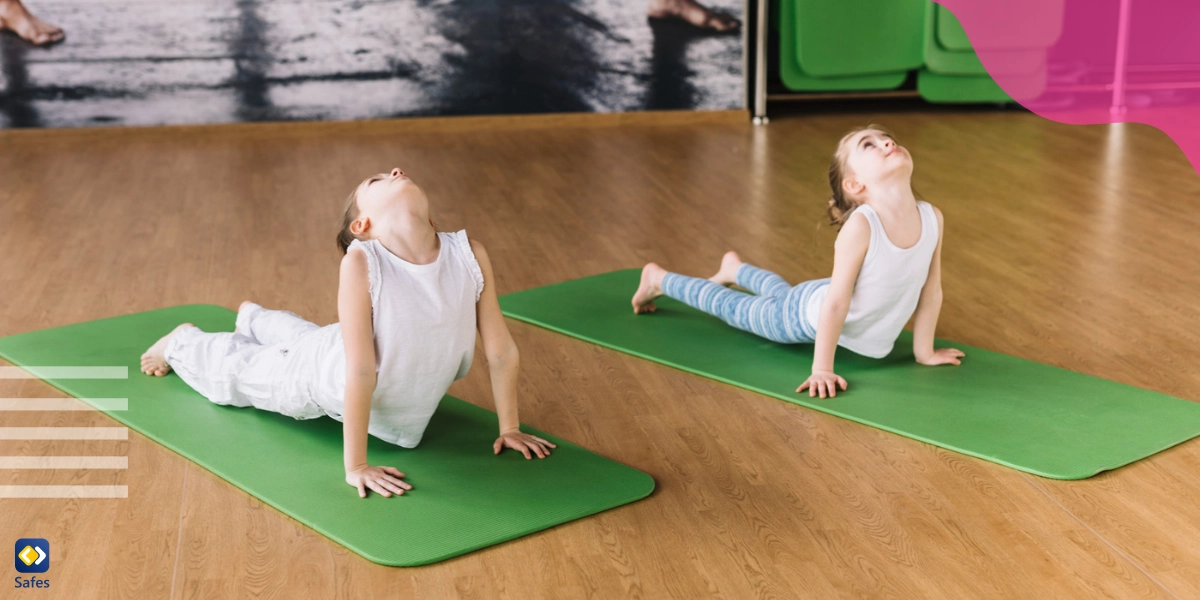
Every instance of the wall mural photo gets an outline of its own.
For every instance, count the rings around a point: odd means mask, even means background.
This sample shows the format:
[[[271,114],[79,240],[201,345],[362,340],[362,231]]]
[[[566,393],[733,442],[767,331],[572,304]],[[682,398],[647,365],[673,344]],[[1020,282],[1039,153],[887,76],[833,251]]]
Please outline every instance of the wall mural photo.
[[[745,104],[742,77],[742,6],[740,0],[525,0],[35,0],[0,0],[0,128],[183,124],[294,120],[344,120],[416,116],[739,108]]]

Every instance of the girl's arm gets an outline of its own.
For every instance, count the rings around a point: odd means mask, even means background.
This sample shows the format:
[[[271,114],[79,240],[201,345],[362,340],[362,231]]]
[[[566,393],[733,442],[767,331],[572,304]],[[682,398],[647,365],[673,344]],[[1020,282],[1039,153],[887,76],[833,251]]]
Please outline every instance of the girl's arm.
[[[811,375],[796,391],[801,392],[808,388],[811,397],[836,397],[836,388],[847,389],[847,382],[833,371],[836,348],[849,308],[857,277],[864,261],[870,242],[870,227],[866,219],[852,215],[842,228],[835,243],[834,267],[829,288],[820,311],[814,350],[814,358]]]
[[[494,443],[494,453],[499,454],[505,446],[522,452],[527,459],[532,458],[531,452],[541,458],[547,456],[556,445],[540,438],[520,432],[517,399],[517,381],[519,369],[519,352],[508,330],[498,302],[490,259],[481,243],[472,239],[470,245],[484,277],[484,287],[476,307],[477,323],[489,369],[496,409],[499,418],[500,436]]]
[[[362,250],[352,248],[343,258],[340,269],[338,299],[338,309],[346,356],[346,380],[343,415],[344,463],[347,483],[358,488],[360,497],[366,497],[368,488],[386,497],[394,493],[399,495],[412,486],[401,480],[405,475],[393,467],[371,467],[367,461],[367,438],[372,396],[376,385],[376,365],[367,259]]]
[[[944,227],[944,219],[941,211],[934,207],[938,222],[939,239],[931,263],[926,282],[922,290],[914,316],[913,329],[913,352],[918,363],[929,365],[948,364],[961,365],[960,358],[966,355],[959,350],[952,348],[934,349],[934,337],[943,297],[940,278],[940,259]]]

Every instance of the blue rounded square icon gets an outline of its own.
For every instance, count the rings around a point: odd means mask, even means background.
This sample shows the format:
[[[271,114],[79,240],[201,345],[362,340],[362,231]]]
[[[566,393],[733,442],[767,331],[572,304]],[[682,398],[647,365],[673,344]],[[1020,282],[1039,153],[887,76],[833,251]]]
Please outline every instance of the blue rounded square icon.
[[[14,552],[15,567],[18,573],[46,573],[50,566],[50,547],[47,540],[39,538],[21,538],[16,541]]]

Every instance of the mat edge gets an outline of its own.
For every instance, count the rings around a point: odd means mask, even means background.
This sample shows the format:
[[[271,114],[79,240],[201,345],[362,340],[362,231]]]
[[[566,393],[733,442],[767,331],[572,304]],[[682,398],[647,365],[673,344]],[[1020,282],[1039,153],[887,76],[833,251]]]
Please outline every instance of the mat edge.
[[[455,550],[433,559],[412,562],[381,559],[361,550],[324,528],[304,521],[290,510],[278,505],[273,501],[258,495],[166,440],[146,431],[123,419],[114,411],[102,410],[88,398],[79,396],[64,387],[60,380],[39,378],[38,380],[51,386],[63,393],[87,404],[97,411],[202,468],[234,487],[292,519],[299,524],[312,530],[367,560],[384,566],[399,567],[423,566],[439,562],[492,546],[498,545],[645,499],[655,491],[657,483],[649,473],[604,456],[567,439],[547,433],[528,425],[524,426],[540,435],[565,442],[596,457],[620,466],[638,477],[644,490],[631,499],[603,505],[597,510],[584,511],[559,522],[491,542]],[[0,341],[58,329],[128,317],[133,315],[188,308],[215,308],[227,312],[236,318],[236,312],[223,306],[205,303],[193,303],[140,311],[24,332],[0,337]],[[0,358],[13,366],[22,366],[0,344]],[[485,411],[495,413],[457,397],[446,394],[443,400],[447,397]]]
[[[1090,478],[1103,472],[1117,469],[1147,458],[1200,436],[1200,431],[1181,439],[1173,441],[1147,455],[1110,466],[1102,466],[1085,473],[1056,474],[1010,463],[1004,460],[985,456],[979,453],[954,447],[863,420],[829,409],[807,404],[802,401],[781,396],[773,392],[694,370],[683,366],[562,329],[530,317],[523,316],[502,308],[502,312],[505,316],[574,338],[589,342],[609,349],[664,365],[728,385],[753,392],[894,434],[898,436],[919,441],[936,447],[1047,479],[1058,480],[1080,480]],[[1043,365],[1079,375],[1101,379],[1095,376],[1048,365]],[[1191,401],[1167,395],[1172,398],[1187,402]]]

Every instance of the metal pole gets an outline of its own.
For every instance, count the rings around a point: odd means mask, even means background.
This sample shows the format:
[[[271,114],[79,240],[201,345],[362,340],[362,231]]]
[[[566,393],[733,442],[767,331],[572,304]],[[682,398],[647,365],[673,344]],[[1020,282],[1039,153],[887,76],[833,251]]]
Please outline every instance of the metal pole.
[[[1126,67],[1128,47],[1129,25],[1132,0],[1121,0],[1119,18],[1116,57],[1112,88],[1113,94],[1110,107],[1110,114],[1114,117],[1123,117],[1127,109],[1125,102],[1126,80]]]
[[[754,65],[755,71],[753,79],[753,111],[752,122],[756,125],[763,125],[768,122],[766,100],[767,61],[766,57],[768,18],[768,0],[756,0],[756,10],[755,45],[754,49],[755,57]]]

